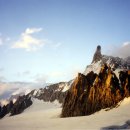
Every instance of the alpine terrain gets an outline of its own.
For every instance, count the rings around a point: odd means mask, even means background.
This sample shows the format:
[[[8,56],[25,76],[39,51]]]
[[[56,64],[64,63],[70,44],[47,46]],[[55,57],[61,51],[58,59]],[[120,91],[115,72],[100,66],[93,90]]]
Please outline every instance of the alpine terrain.
[[[101,51],[101,47],[102,46],[98,45],[94,54],[91,64],[87,66],[83,73],[78,73],[77,77],[67,82],[62,82],[54,84],[49,84],[45,86],[39,86],[42,88],[36,88],[25,92],[21,94],[12,94],[5,105],[1,103],[0,110],[0,128],[3,130],[30,130],[34,129],[41,130],[45,129],[48,130],[83,130],[95,128],[98,129],[110,129],[108,128],[125,129],[130,128],[130,115],[129,111],[130,105],[130,57],[122,58],[104,55],[102,55]]]

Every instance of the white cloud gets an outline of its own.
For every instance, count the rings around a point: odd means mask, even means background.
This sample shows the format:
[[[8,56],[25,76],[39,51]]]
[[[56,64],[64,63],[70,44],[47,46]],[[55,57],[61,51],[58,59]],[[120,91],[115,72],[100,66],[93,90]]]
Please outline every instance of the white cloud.
[[[124,42],[122,46],[123,47],[128,46],[130,43],[130,42]]]
[[[42,31],[42,28],[27,28],[25,31],[26,34],[31,34]]]
[[[0,95],[2,95],[7,89],[8,91],[9,86],[8,88],[7,84],[2,85],[4,84],[2,83],[0,83]]]
[[[31,35],[39,32],[43,29],[41,28],[27,28],[24,33],[21,34],[20,39],[13,44],[12,48],[21,48],[26,50],[27,51],[35,51],[39,49],[41,47],[47,43],[47,40],[43,40],[36,38],[33,36]]]
[[[123,46],[118,47],[116,51],[115,50],[116,55],[121,57],[125,58],[129,56],[130,56],[130,42],[125,42],[121,45]]]
[[[0,101],[0,105],[3,106],[8,104],[9,102],[9,101],[5,99],[1,99]]]
[[[106,52],[108,56],[109,55],[116,56],[123,58],[127,58],[126,57],[130,56],[130,42],[128,41],[129,42],[125,42],[118,46],[114,45],[112,45],[108,47],[106,48],[108,48]]]
[[[21,94],[29,92],[29,90],[31,90],[35,88],[36,86],[36,84],[29,83],[31,84],[24,82],[26,83],[21,82],[23,83],[19,82],[7,82],[3,83],[5,82],[0,82],[0,99],[11,98],[9,97],[13,94],[17,94],[20,93],[18,94],[22,93]]]

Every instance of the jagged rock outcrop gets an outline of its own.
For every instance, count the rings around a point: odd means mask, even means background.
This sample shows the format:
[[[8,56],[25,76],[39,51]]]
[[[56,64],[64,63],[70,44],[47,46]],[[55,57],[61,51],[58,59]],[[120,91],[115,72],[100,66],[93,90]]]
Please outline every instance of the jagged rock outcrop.
[[[2,108],[0,105],[0,110],[1,108],[0,113],[0,119],[4,117],[4,116],[10,112],[13,107],[14,106],[13,101],[10,101],[6,106],[5,104]]]
[[[125,60],[128,66],[130,67],[130,57],[129,55],[126,59],[125,57]]]
[[[101,50],[101,46],[99,45],[98,45],[95,53],[93,57],[92,63],[95,62],[100,61],[102,58]]]
[[[70,82],[62,82],[50,85],[44,88],[42,88],[38,91],[37,91],[35,95],[34,93],[34,97],[44,101],[47,102],[49,101],[52,102],[56,100],[60,102],[58,103],[63,103],[67,93],[67,91],[70,87],[72,81],[68,81]]]
[[[2,118],[7,114],[9,113],[10,116],[16,115],[21,113],[27,108],[32,105],[32,102],[30,94],[26,95],[20,96],[19,97],[15,103],[13,105],[13,101],[11,100],[8,104],[3,106],[4,107],[0,107],[1,108],[0,113],[0,118]]]
[[[10,112],[11,114],[11,116],[16,115],[21,113],[27,108],[32,105],[32,102],[30,94],[26,95],[20,96],[14,104]]]
[[[44,88],[39,89],[37,90],[33,90],[29,93],[27,95],[17,96],[16,94],[16,101],[13,105],[13,103],[11,99],[10,101],[6,106],[5,104],[2,108],[0,105],[0,118],[2,118],[7,114],[9,113],[10,116],[16,115],[21,113],[27,108],[33,104],[32,98],[36,98],[40,100],[42,100],[46,102],[52,102],[56,100],[60,102],[61,104],[63,103],[67,93],[68,89],[69,89],[72,82],[72,80],[68,82],[62,82],[55,84],[50,85]],[[14,98],[13,96],[12,100]]]
[[[106,63],[112,67],[110,68],[119,69],[128,69],[129,71],[130,67],[130,58],[128,57],[123,59],[123,58],[116,57],[110,56],[102,55],[102,59],[103,63]]]
[[[101,69],[99,74],[96,74],[93,72],[88,73],[86,76],[82,74],[79,73],[77,77],[74,81],[69,91],[68,92],[64,102],[61,116],[64,117],[80,116],[89,115],[102,109],[115,107],[118,103],[118,102],[122,100],[126,97],[130,96],[130,71],[123,72],[120,72],[120,78],[118,79],[115,74],[111,69],[111,67],[104,64]]]
[[[87,65],[85,70],[83,74],[86,75],[90,72],[92,71],[98,74],[99,74],[101,66],[104,64],[105,64],[109,65],[116,74],[119,70],[130,70],[130,56],[126,57],[128,58],[123,58],[111,56],[103,55],[101,53],[101,46],[97,46],[96,52],[95,53],[93,57],[92,63],[89,65]]]
[[[7,106],[5,104],[2,108],[1,106],[0,118],[0,119],[4,117],[7,113]]]

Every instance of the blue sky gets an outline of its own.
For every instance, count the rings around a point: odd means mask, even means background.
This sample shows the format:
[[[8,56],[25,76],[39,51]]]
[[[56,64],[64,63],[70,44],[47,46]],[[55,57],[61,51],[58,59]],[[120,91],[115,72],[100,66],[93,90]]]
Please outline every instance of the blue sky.
[[[105,54],[116,55],[121,57],[125,57],[130,55],[130,11],[130,0],[0,0],[0,81],[24,81],[29,82],[34,81],[41,82],[52,82],[66,81],[71,79],[75,77],[78,72],[83,72],[86,66],[91,63],[92,57],[97,45],[100,44],[102,47],[102,53]]]

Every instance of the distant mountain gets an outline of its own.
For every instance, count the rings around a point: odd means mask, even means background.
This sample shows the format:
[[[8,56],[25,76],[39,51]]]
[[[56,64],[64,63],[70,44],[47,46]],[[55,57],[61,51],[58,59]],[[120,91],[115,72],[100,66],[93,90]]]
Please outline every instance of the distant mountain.
[[[38,89],[40,90],[35,90],[33,95],[34,97],[44,101],[51,102],[55,101],[56,99],[59,103],[63,103],[66,96],[67,91],[69,90],[71,85],[73,81],[72,79],[71,81],[67,82],[62,82],[50,85],[44,88]]]
[[[106,64],[110,65],[111,68],[118,69],[124,69],[129,70],[130,68],[130,57],[124,58],[125,59],[122,58],[110,56],[103,55],[102,58],[103,63],[108,63]]]
[[[48,85],[50,84],[41,83],[25,82],[0,82],[0,105],[5,105],[11,100],[13,100],[14,103],[18,97],[23,95],[27,95],[29,93],[34,89],[43,88]]]
[[[27,108],[33,104],[33,100],[34,98],[37,99],[42,100],[46,102],[52,102],[57,101],[57,102],[62,104],[63,103],[67,93],[68,89],[70,89],[71,83],[72,85],[73,80],[72,80],[68,82],[62,82],[46,86],[45,88],[44,85],[38,86],[43,88],[38,88],[37,86],[33,84],[33,86],[34,87],[30,86],[32,84],[29,84],[28,83],[30,89],[28,91],[28,87],[24,87],[27,85],[26,83],[14,83],[18,85],[20,84],[25,85],[25,86],[20,86],[25,88],[21,90],[19,90],[19,89],[12,93],[11,97],[8,99],[6,99],[4,100],[6,104],[2,104],[2,106],[0,108],[0,118],[2,118],[7,114],[9,114],[11,116],[16,115],[21,113]],[[35,87],[36,88],[38,89],[36,89],[32,88]],[[34,90],[31,90],[32,89]]]

